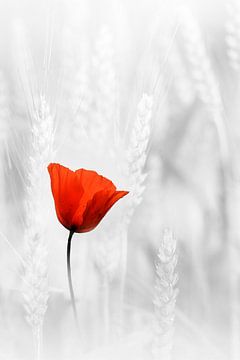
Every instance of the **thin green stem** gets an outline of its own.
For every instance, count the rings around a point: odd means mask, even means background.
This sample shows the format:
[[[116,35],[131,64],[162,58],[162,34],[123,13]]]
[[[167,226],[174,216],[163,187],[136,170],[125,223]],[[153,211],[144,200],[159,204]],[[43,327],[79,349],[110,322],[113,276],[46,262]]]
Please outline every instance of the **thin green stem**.
[[[67,265],[68,281],[70,293],[71,300],[73,311],[74,317],[76,324],[77,328],[79,328],[78,323],[78,319],[76,306],[75,299],[72,282],[71,265],[70,259],[71,249],[71,242],[74,232],[72,231],[70,231],[67,244]]]

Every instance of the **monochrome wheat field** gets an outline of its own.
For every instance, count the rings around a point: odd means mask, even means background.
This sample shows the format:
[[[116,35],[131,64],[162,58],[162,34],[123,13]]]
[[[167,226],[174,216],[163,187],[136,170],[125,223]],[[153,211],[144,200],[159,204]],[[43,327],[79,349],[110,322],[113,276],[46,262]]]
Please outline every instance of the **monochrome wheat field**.
[[[0,360],[240,360],[240,0],[234,0],[147,0],[0,0],[0,343]],[[93,170],[111,180],[118,189],[129,193],[116,203],[93,231],[75,233],[71,242],[54,205],[48,168],[49,163],[58,163],[68,168]],[[71,270],[67,264],[67,249],[71,251]],[[75,201],[67,194],[61,204]]]

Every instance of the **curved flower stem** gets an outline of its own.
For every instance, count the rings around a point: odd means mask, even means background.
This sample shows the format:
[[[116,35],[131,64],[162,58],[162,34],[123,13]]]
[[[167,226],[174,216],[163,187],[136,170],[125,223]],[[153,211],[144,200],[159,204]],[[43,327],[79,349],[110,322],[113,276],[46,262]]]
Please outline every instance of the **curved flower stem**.
[[[67,244],[67,265],[68,279],[70,294],[73,311],[77,329],[79,328],[78,321],[77,311],[76,306],[75,299],[72,282],[71,267],[70,259],[71,249],[71,242],[74,232],[72,231],[70,231]]]

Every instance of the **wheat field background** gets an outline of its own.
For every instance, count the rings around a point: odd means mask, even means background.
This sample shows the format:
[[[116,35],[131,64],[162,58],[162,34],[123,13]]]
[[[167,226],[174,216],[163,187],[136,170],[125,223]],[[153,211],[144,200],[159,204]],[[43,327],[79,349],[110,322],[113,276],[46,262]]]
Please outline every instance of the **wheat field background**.
[[[236,0],[186,1],[128,0],[0,0],[0,320],[0,360],[232,360],[240,360],[240,2]],[[67,232],[56,219],[47,167],[50,162],[57,162],[74,169],[83,168],[95,170],[113,181],[119,189],[129,190],[129,195],[114,206],[94,231],[75,235],[72,245],[72,273],[79,319],[79,330],[75,326],[68,287],[66,263]]]

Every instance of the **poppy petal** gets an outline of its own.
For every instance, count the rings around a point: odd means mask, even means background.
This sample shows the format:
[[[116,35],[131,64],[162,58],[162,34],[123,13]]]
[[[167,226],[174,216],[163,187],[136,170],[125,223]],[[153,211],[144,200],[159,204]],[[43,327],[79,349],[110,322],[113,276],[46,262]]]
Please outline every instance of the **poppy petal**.
[[[112,181],[111,181],[104,177],[100,175],[96,172],[91,170],[80,169],[76,171],[76,174],[80,177],[84,192],[84,199],[90,200],[96,193],[102,190],[108,190],[112,192],[115,192],[116,188]]]
[[[89,201],[85,211],[83,215],[83,222],[79,228],[79,232],[86,232],[94,229],[114,204],[116,202],[121,198],[126,195],[127,195],[128,192],[124,191],[117,191],[113,194],[112,195],[109,191],[103,190],[94,195],[93,199]]]
[[[108,201],[107,205],[108,209],[107,211],[110,210],[111,207],[120,199],[125,196],[130,192],[126,191],[115,191],[115,192]]]
[[[54,199],[55,203],[56,212],[59,220],[67,229],[72,229],[72,219],[79,208],[79,204],[83,193],[83,188],[78,178],[73,171],[61,165],[57,164],[49,164],[48,169],[51,179],[51,186]]]

